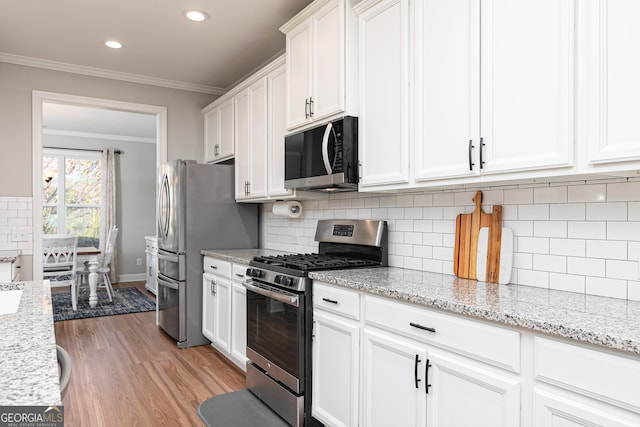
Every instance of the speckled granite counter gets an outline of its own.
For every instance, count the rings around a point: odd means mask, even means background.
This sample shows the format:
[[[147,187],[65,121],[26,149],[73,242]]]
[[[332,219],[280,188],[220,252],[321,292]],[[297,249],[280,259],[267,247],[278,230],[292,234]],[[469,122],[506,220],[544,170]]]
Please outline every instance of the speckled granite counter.
[[[340,286],[452,312],[585,342],[633,353],[640,354],[640,302],[601,297],[515,285],[499,285],[458,278],[454,276],[390,267],[382,268],[326,271],[309,273],[311,278]]]
[[[231,249],[227,250],[202,250],[201,253],[206,256],[210,256],[227,261],[235,263],[246,264],[248,265],[254,256],[271,256],[287,254],[287,252],[277,251],[279,250],[261,249]]]
[[[2,290],[23,289],[17,313],[0,315],[0,386],[0,405],[14,406],[19,405],[61,405],[61,400],[52,312],[50,288],[40,281],[0,284],[0,299]]]

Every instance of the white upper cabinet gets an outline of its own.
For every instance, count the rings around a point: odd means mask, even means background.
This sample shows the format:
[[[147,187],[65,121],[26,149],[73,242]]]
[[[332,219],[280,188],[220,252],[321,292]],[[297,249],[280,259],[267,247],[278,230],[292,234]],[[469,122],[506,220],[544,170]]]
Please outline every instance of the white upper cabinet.
[[[359,17],[360,89],[360,157],[362,165],[361,189],[394,189],[454,184],[477,183],[480,177],[487,182],[532,176],[521,172],[547,174],[546,169],[556,168],[558,174],[566,174],[573,169],[575,136],[575,13],[573,0],[445,0],[401,1],[366,0],[355,7]]]
[[[409,4],[409,0],[384,0],[361,3],[355,7],[359,22],[359,112],[359,161],[361,165],[360,187],[365,188],[382,184],[397,183],[407,183],[409,178]]]
[[[415,23],[416,60],[415,64],[416,88],[415,119],[416,127],[415,162],[415,179],[420,180],[477,175],[480,170],[477,163],[479,124],[480,77],[479,60],[479,2],[466,0],[426,0],[416,3]]]
[[[266,76],[259,79],[237,95],[235,105],[236,129],[236,157],[235,164],[236,200],[253,199],[266,197],[267,173],[267,80]]]
[[[286,125],[286,68],[283,64],[268,74],[267,78],[268,94],[268,152],[269,156],[268,161],[268,187],[267,192],[270,197],[288,198],[295,195],[295,191],[284,188],[285,157],[284,144],[284,140]]]
[[[214,163],[220,161],[226,160],[234,156],[234,144],[235,140],[234,133],[234,99],[232,97],[217,101],[204,109],[203,108],[205,129],[205,162]]]
[[[574,64],[575,52],[574,43],[575,23],[574,0],[481,0],[480,60],[481,64],[481,115],[482,161],[479,165],[484,173],[506,172],[572,166],[573,156],[575,118],[574,113]]]
[[[344,112],[346,108],[346,80],[354,67],[355,45],[350,40],[349,31],[355,31],[354,19],[345,0],[316,0],[280,29],[286,36],[287,92],[287,129],[291,129]]]
[[[605,163],[618,163],[631,160],[640,161],[640,100],[640,54],[636,44],[640,38],[640,27],[638,23],[640,16],[640,3],[636,0],[619,0],[597,1],[591,0],[587,2],[588,15],[585,27],[587,28],[587,57],[589,58],[587,80],[586,122],[588,145],[588,162],[590,166],[599,166]]]

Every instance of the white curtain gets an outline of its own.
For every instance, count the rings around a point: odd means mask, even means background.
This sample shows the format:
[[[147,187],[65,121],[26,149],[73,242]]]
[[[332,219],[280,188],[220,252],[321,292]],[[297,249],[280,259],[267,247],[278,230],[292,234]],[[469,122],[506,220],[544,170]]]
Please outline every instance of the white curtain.
[[[111,148],[102,151],[101,163],[102,171],[101,188],[102,186],[102,210],[100,230],[100,250],[104,253],[108,234],[110,229],[116,225],[116,197],[115,150]],[[109,277],[112,283],[119,283],[117,248],[117,243],[114,248],[114,252],[111,260]]]

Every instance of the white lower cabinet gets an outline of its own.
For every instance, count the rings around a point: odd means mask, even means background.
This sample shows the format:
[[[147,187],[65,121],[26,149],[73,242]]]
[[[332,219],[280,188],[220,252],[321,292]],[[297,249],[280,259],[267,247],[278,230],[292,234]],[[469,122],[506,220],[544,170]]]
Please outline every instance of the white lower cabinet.
[[[203,276],[203,297],[202,332],[205,337],[211,341],[213,347],[219,351],[242,369],[246,371],[246,292],[240,282],[231,278],[231,273],[242,272],[246,271],[246,266],[222,261],[209,257],[205,257],[205,272]]]
[[[363,425],[372,427],[401,426],[406,427],[426,425],[426,409],[427,401],[425,376],[425,369],[427,361],[427,352],[423,346],[387,333],[365,328],[363,338],[364,342],[362,359],[363,363],[362,399]]]

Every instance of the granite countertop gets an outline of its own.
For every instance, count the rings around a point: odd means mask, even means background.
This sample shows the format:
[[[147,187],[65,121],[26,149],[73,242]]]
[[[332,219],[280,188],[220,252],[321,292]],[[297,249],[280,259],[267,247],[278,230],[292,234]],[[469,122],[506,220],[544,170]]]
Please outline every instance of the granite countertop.
[[[0,396],[0,405],[5,406],[31,405],[48,406],[57,406],[61,405],[55,337],[52,312],[50,287],[45,285],[43,281],[0,284],[0,299],[2,291],[23,289],[17,313],[0,315]]]
[[[391,267],[311,272],[309,278],[353,289],[473,317],[497,322],[632,353],[640,354],[640,302],[595,296],[516,285],[498,285],[441,274]]]
[[[442,310],[580,341],[640,355],[640,302],[595,296],[516,285],[500,285],[459,278],[455,276],[393,267],[321,271],[308,273],[310,278],[348,288]],[[279,255],[287,252],[264,249],[243,250],[203,250],[202,254],[232,262],[246,264],[255,256]]]
[[[21,254],[21,251],[17,250],[0,250],[0,262],[8,262],[12,263],[16,261]]]
[[[254,256],[270,256],[283,255],[288,253],[282,251],[267,249],[228,249],[224,250],[220,249],[211,249],[207,250],[202,250],[201,253],[205,256],[211,256],[226,261],[248,265]]]

